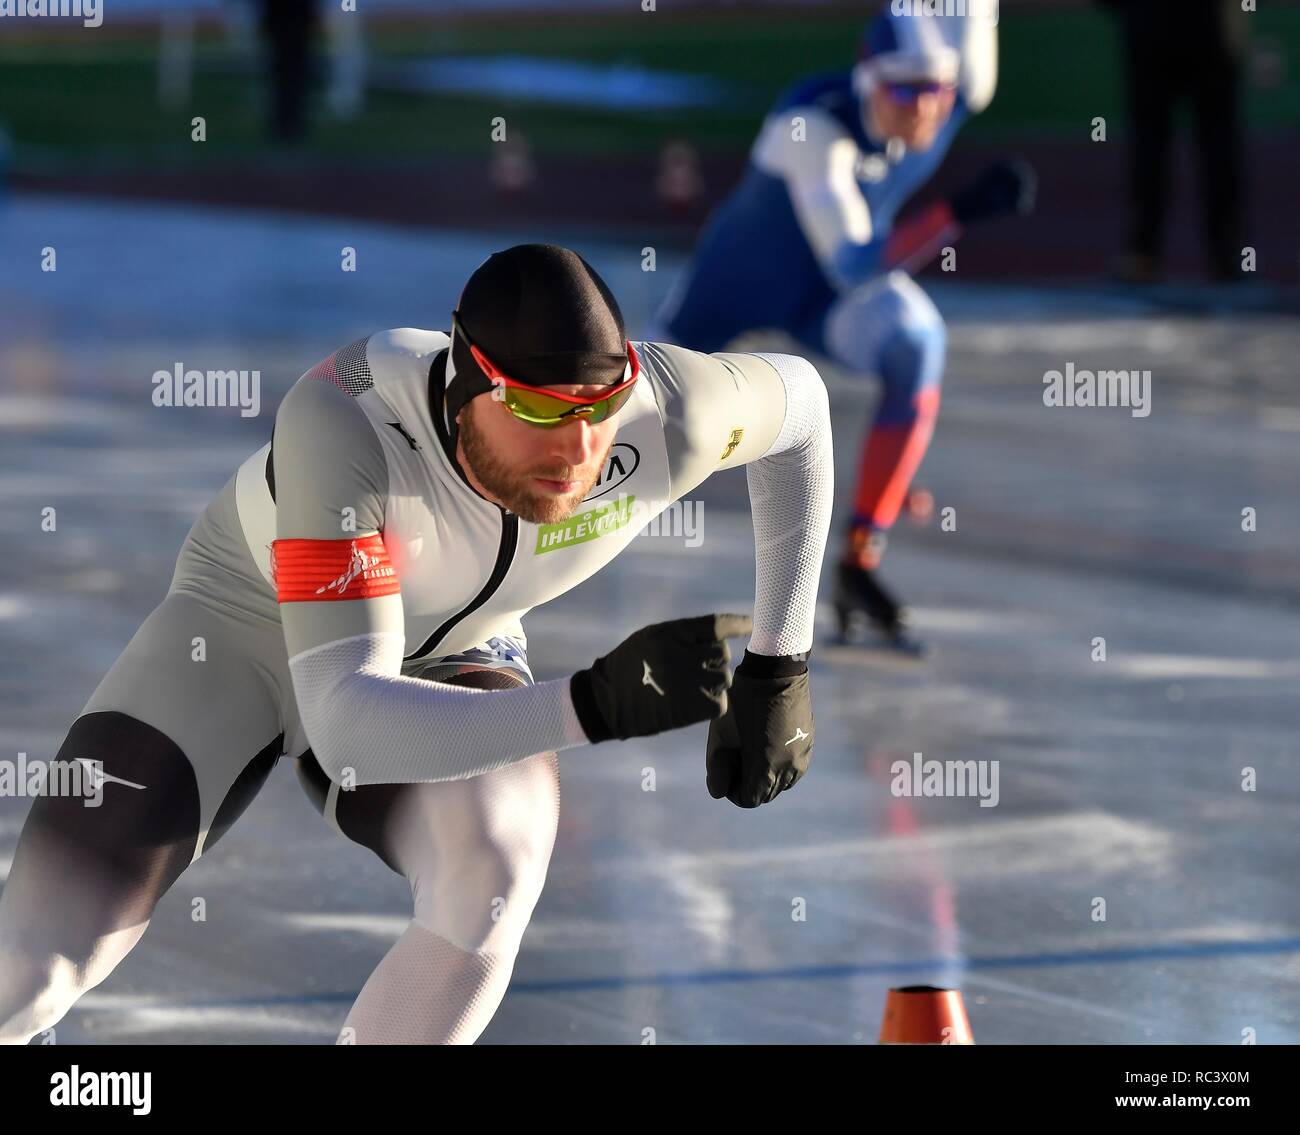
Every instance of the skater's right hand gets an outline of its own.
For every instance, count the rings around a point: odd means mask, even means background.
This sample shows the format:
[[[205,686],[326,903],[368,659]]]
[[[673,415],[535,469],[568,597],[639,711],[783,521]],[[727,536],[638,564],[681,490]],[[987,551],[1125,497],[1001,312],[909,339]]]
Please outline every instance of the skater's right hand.
[[[1033,211],[1037,187],[1037,177],[1033,167],[1028,162],[1018,159],[997,160],[987,167],[970,183],[953,196],[950,207],[957,221],[963,226],[1011,214],[1027,215]]]
[[[651,735],[721,716],[727,709],[731,654],[726,639],[751,633],[752,621],[748,615],[714,614],[670,621],[643,627],[589,667],[574,674],[571,680],[572,701],[581,724],[591,743]]]

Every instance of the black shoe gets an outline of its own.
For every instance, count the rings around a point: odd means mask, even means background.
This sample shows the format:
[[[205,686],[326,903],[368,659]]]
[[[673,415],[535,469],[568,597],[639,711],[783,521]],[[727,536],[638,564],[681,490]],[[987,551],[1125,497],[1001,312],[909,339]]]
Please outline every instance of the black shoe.
[[[834,601],[841,641],[847,645],[857,639],[856,630],[864,622],[891,647],[904,653],[918,657],[928,652],[926,646],[908,634],[909,613],[880,583],[874,572],[854,564],[841,561],[838,567]]]

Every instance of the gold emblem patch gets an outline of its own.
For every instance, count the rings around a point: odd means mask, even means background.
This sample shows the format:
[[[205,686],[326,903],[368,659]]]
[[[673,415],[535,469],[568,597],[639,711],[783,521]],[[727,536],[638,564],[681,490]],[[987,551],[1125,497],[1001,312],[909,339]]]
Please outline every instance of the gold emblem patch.
[[[726,447],[719,458],[719,462],[724,461],[731,455],[742,439],[744,431],[743,428],[731,429],[729,440]]]

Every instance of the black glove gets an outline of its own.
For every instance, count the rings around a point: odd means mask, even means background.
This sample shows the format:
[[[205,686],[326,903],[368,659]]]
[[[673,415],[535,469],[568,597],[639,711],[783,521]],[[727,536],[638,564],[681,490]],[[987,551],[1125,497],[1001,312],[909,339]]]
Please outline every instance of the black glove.
[[[589,668],[573,674],[570,688],[577,717],[591,743],[652,735],[716,717],[727,711],[730,653],[726,638],[750,633],[752,621],[748,615],[716,614],[669,621],[640,629]]]
[[[1009,214],[1028,215],[1034,208],[1037,185],[1037,176],[1032,166],[1022,159],[996,161],[952,198],[951,206],[954,217],[963,226]]]
[[[739,807],[752,808],[768,802],[798,781],[811,762],[814,729],[808,680],[806,654],[792,658],[775,658],[753,655],[747,650],[734,675],[728,711],[710,724],[706,755],[707,786],[715,800],[724,796]]]

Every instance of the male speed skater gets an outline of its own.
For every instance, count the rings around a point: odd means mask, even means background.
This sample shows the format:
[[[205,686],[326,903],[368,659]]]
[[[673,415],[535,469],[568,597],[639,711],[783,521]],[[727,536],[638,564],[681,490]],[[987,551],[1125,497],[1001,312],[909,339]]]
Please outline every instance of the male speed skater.
[[[489,257],[467,281],[447,332],[406,328],[378,332],[338,350],[298,379],[278,407],[271,439],[239,467],[187,534],[169,587],[73,722],[57,757],[97,768],[103,797],[95,808],[70,795],[38,797],[28,815],[0,901],[0,1041],[24,1043],[51,1026],[116,967],[144,934],[159,898],[238,818],[282,756],[292,760],[303,788],[334,830],[372,851],[411,884],[414,917],[363,986],[344,1023],[353,1043],[469,1043],[481,1034],[503,998],[550,861],[559,813],[559,751],[709,722],[704,774],[710,795],[748,809],[771,803],[809,768],[815,734],[807,673],[820,571],[834,495],[828,395],[815,367],[784,354],[702,354],[674,345],[628,341],[615,297],[580,255],[553,245],[519,245]],[[703,614],[643,627],[586,668],[558,680],[533,681],[522,622],[529,611],[576,587],[623,551],[646,522],[719,470],[746,465],[757,554],[753,615]],[[626,476],[601,484],[617,436]],[[749,636],[743,658],[731,674],[728,638]]]
[[[897,213],[938,167],[964,121],[990,103],[996,83],[997,49],[993,10],[958,17],[924,16],[919,5],[892,4],[867,26],[859,61],[851,70],[801,81],[781,97],[762,125],[742,181],[706,223],[689,267],[667,299],[650,334],[706,352],[721,350],[745,330],[781,329],[815,355],[831,358],[853,372],[879,375],[884,390],[863,445],[849,526],[837,566],[835,605],[843,637],[854,637],[864,621],[899,650],[922,653],[907,627],[907,612],[876,577],[887,534],[899,513],[935,427],[946,354],[946,329],[942,315],[910,274],[974,223],[1032,208],[1035,178],[1023,162],[997,161],[955,196],[897,224]]]

